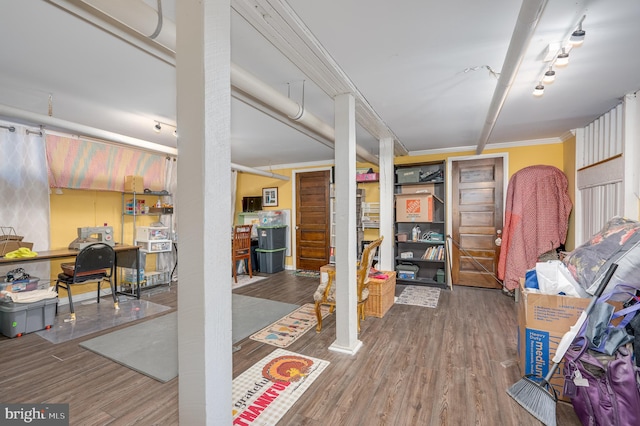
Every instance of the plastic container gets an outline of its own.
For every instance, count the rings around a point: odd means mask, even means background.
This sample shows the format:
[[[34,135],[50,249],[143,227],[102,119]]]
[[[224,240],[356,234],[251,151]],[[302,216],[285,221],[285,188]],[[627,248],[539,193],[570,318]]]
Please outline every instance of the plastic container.
[[[58,297],[30,303],[0,303],[0,332],[4,335],[11,338],[20,336],[24,334],[42,330],[53,326],[55,315],[55,310],[58,299]]]
[[[286,230],[287,226],[279,225],[280,226],[262,227],[258,227],[258,248],[263,249],[270,250],[286,248]]]
[[[18,280],[10,282],[4,282],[4,278],[0,279],[0,291],[19,292],[35,290],[40,288],[39,283],[39,278],[35,277],[30,277],[29,279],[23,280]]]
[[[284,270],[284,263],[286,248],[270,250],[257,248],[256,252],[259,258],[259,269],[261,273],[272,273],[279,272]]]
[[[420,177],[421,167],[407,167],[405,168],[399,168],[396,170],[397,178],[397,183],[416,183],[420,182]]]
[[[267,211],[259,211],[258,213],[259,221],[259,225],[264,227],[271,226],[280,226],[285,225],[285,216],[283,212],[279,210],[271,210]]]
[[[135,240],[138,241],[169,240],[169,227],[136,227],[136,236]]]

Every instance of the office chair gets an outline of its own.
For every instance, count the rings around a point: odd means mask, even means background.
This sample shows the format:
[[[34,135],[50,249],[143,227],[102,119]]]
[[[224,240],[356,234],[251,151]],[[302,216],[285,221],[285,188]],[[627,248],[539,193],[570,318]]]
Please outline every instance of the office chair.
[[[109,281],[114,302],[115,309],[119,309],[119,303],[114,283],[115,257],[115,250],[110,246],[103,243],[95,243],[86,247],[79,252],[75,260],[73,271],[67,271],[59,274],[56,281],[56,293],[59,287],[66,289],[68,295],[70,310],[70,318],[73,322],[76,318],[72,298],[71,286],[75,284],[82,284],[92,282],[97,282],[97,302],[100,303],[100,289],[103,281]]]
[[[249,273],[250,278],[252,278],[251,248],[251,238],[252,224],[246,225],[236,225],[234,229],[232,251],[232,255],[233,275],[235,283],[237,283],[237,261],[247,261],[248,265],[247,269]]]

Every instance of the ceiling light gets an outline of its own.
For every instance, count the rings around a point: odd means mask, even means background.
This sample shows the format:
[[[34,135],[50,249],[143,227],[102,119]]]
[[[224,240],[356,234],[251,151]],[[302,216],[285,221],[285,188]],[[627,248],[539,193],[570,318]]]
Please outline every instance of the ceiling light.
[[[535,88],[533,92],[533,95],[537,97],[541,97],[544,93],[544,87],[540,82]]]
[[[558,54],[558,55],[555,62],[555,66],[558,67],[563,67],[568,65],[569,61],[569,55],[566,51],[565,48],[562,48],[562,53]]]
[[[571,36],[569,40],[570,43],[575,47],[581,46],[583,44],[585,35],[585,31],[581,29],[577,29],[579,30],[574,31]]]
[[[159,122],[156,122],[155,127],[154,125],[154,130],[157,134],[158,133],[161,131],[161,126]]]
[[[580,21],[579,21],[577,29],[573,32],[569,40],[569,42],[572,46],[577,47],[582,45],[584,41],[585,36],[585,32],[582,28],[582,23],[587,15],[583,15]]]
[[[555,70],[554,72],[551,66],[548,71],[546,71],[542,79],[542,83],[549,84],[553,83],[555,80],[556,75]]]

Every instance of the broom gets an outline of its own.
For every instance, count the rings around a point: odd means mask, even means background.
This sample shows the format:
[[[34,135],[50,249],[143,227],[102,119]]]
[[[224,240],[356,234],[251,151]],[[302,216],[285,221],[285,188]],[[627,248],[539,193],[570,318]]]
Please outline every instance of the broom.
[[[531,374],[527,375],[507,389],[507,393],[517,402],[531,414],[547,426],[556,426],[556,410],[557,394],[550,384],[551,379],[571,344],[582,327],[596,302],[603,292],[613,275],[618,265],[613,262],[608,269],[605,276],[592,297],[588,305],[582,313],[575,324],[564,334],[552,359],[553,364],[544,378],[538,376],[539,381],[531,378],[536,376]]]

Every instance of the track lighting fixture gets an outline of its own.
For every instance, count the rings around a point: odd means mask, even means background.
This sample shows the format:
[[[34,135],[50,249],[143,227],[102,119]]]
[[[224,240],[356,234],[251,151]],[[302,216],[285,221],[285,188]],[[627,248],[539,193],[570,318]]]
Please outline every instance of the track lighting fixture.
[[[555,66],[558,67],[563,67],[568,65],[569,61],[569,53],[567,53],[565,48],[563,47],[561,52],[557,57],[555,62]]]
[[[540,82],[535,88],[533,92],[533,95],[537,97],[541,97],[544,93],[544,87]]]
[[[543,60],[545,62],[551,62],[547,69],[541,77],[533,92],[534,96],[539,97],[544,94],[544,84],[551,84],[555,81],[556,73],[553,68],[562,68],[568,65],[569,61],[569,51],[574,47],[580,46],[584,42],[585,32],[582,28],[582,24],[587,15],[583,15],[577,25],[577,28],[572,32],[570,37],[565,36],[564,41],[550,44],[547,48],[546,54]],[[556,52],[561,48],[560,54]]]
[[[569,40],[569,43],[574,47],[578,47],[582,45],[583,44],[586,32],[582,29],[582,23],[586,16],[584,14],[580,21],[577,28],[572,34]]]
[[[156,120],[153,128],[156,133],[160,133],[162,129],[162,125],[163,125],[174,128],[173,133],[174,136],[177,137],[177,127],[174,125],[167,123],[161,122]]]
[[[549,70],[545,72],[545,73],[542,79],[542,83],[546,84],[550,84],[554,82],[556,74],[552,67],[549,67]]]

